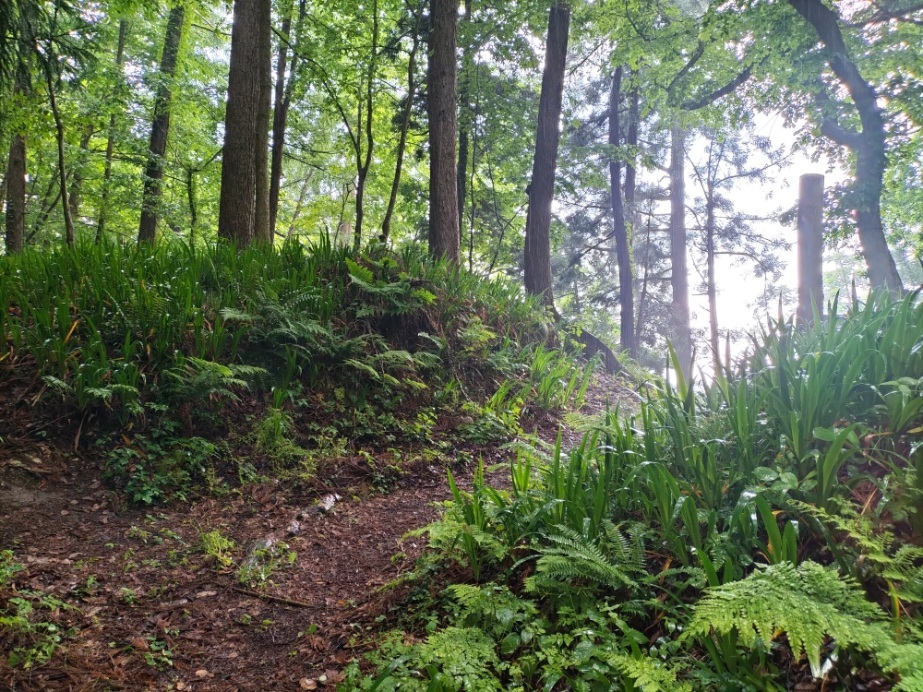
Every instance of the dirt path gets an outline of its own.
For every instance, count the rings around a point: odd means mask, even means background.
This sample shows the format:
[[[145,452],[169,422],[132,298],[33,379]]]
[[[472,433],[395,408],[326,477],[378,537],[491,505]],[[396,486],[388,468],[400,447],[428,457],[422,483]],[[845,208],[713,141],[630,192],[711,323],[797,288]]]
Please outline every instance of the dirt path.
[[[401,539],[408,531],[424,526],[439,514],[437,503],[450,497],[444,465],[417,463],[384,494],[355,481],[357,460],[334,460],[317,472],[329,485],[266,483],[187,503],[144,510],[122,508],[119,498],[99,482],[99,470],[44,447],[0,458],[0,549],[11,549],[25,569],[14,576],[15,589],[39,591],[77,608],[60,607],[44,616],[71,632],[50,662],[31,671],[7,668],[6,656],[0,656],[0,687],[18,690],[263,690],[334,689],[346,665],[370,647],[375,620],[399,604],[401,590],[379,590],[412,569],[426,542],[426,537]],[[488,465],[504,461],[509,454],[497,448],[477,451]],[[331,509],[325,512],[318,502],[331,493],[340,495]],[[470,482],[471,464],[454,469],[463,483]],[[554,438],[556,425],[539,425],[545,437]],[[606,398],[597,392],[591,405],[597,411]],[[248,579],[240,579],[243,564],[249,565]],[[17,643],[0,640],[0,651]],[[233,542],[221,549],[222,538]]]
[[[39,481],[6,472],[0,492],[0,546],[13,549],[26,569],[16,575],[17,588],[38,590],[81,608],[57,614],[58,619],[76,629],[63,654],[33,673],[0,668],[0,681],[16,689],[169,689],[208,690],[309,688],[325,675],[331,688],[345,665],[363,648],[364,631],[389,605],[377,589],[410,570],[426,539],[400,540],[407,531],[428,524],[438,513],[433,503],[449,497],[443,468],[421,466],[388,494],[342,498],[326,513],[317,502],[318,492],[290,490],[273,483],[248,488],[242,494],[147,512],[114,512],[105,492],[92,477]],[[226,566],[202,548],[205,534],[233,540]],[[249,562],[251,579],[242,584],[239,564]]]

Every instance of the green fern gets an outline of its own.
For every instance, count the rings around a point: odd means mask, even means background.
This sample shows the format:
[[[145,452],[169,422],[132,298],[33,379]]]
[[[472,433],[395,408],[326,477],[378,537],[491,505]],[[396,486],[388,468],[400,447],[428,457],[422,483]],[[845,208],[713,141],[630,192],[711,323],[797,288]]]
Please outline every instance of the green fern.
[[[420,648],[420,660],[430,665],[452,680],[454,689],[468,690],[475,692],[504,689],[502,685],[493,672],[500,666],[494,643],[484,632],[476,628],[448,627],[429,636]],[[431,680],[437,677],[431,674]]]
[[[892,602],[893,615],[898,617],[906,604],[923,604],[923,548],[910,544],[895,546],[897,539],[892,531],[878,529],[868,516],[860,515],[849,507],[840,508],[839,514],[829,513],[806,503],[794,502],[794,506],[803,512],[815,516],[824,526],[845,535],[839,536],[833,546],[838,552],[851,551],[857,554],[852,564],[846,564],[863,582],[870,581],[869,577],[879,578],[885,582]]]
[[[635,688],[643,692],[691,692],[692,688],[689,684],[677,682],[676,671],[666,667],[661,663],[647,656],[635,657],[619,653],[611,653],[606,659],[608,663],[619,671],[624,676],[631,679]]]
[[[855,648],[872,653],[884,669],[913,679],[921,674],[919,662],[909,667],[914,658],[905,647],[918,650],[917,661],[923,661],[923,647],[897,644],[885,623],[886,615],[877,605],[866,600],[865,595],[853,580],[843,578],[835,571],[809,561],[796,567],[790,563],[781,563],[760,569],[743,580],[711,589],[697,605],[685,637],[699,637],[736,631],[742,645],[753,647],[760,641],[767,645],[780,633],[786,634],[793,651],[806,654],[814,677],[821,677],[821,649],[828,636],[841,648]]]
[[[640,572],[643,566],[643,546],[637,542],[630,542],[611,522],[604,522],[603,535],[598,543],[565,526],[554,527],[561,533],[547,536],[554,545],[540,549],[541,556],[536,565],[536,575],[527,580],[526,587],[531,591],[557,586],[562,583],[581,582],[602,586],[633,589],[638,586],[631,574]]]

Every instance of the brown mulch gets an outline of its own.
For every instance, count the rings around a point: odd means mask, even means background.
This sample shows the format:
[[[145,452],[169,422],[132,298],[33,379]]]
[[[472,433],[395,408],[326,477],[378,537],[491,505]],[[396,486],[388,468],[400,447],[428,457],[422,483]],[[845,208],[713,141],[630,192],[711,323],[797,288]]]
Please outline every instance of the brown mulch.
[[[348,664],[375,645],[376,621],[400,606],[401,590],[381,589],[412,570],[425,545],[426,536],[404,538],[405,534],[434,520],[440,511],[437,503],[450,498],[444,464],[419,461],[408,466],[385,495],[359,480],[368,461],[348,458],[328,460],[316,476],[327,484],[269,482],[233,490],[222,497],[203,497],[186,503],[142,509],[126,508],[122,499],[100,482],[99,468],[47,442],[27,448],[0,448],[0,550],[10,549],[25,569],[15,575],[13,587],[19,595],[30,590],[59,598],[77,609],[61,609],[46,616],[72,631],[50,661],[29,671],[7,666],[4,648],[14,645],[0,638],[0,689],[31,690],[198,690],[333,689]],[[263,583],[240,584],[237,567],[259,541],[273,543],[275,562]],[[202,550],[202,536],[215,530],[234,541],[233,564],[224,567]],[[616,382],[598,376],[587,409],[599,410],[611,396],[626,396]],[[465,449],[467,459],[483,456],[485,465],[498,464],[509,457],[503,449]],[[559,420],[534,421],[540,436],[553,441]],[[471,463],[458,467],[456,457],[443,459],[463,482],[470,482]],[[341,497],[329,512],[320,511],[317,501],[332,492]]]

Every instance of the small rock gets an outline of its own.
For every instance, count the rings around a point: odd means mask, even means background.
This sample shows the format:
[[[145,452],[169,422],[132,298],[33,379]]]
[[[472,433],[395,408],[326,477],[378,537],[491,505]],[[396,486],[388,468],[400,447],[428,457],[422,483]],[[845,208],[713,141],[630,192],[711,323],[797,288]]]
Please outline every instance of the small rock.
[[[331,511],[336,503],[336,502],[342,498],[336,493],[332,493],[325,496],[319,501],[318,508],[322,513],[327,513]]]
[[[180,681],[176,683],[175,688],[180,691],[189,689],[186,683]]]
[[[286,530],[287,536],[294,536],[298,535],[301,531],[301,525],[299,521],[293,520],[289,525]]]

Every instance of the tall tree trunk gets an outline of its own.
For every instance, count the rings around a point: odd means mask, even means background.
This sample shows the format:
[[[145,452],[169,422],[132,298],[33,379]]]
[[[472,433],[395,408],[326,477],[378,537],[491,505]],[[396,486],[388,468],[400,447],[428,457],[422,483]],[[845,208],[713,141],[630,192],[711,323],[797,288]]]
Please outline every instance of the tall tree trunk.
[[[63,122],[57,104],[55,89],[55,82],[52,72],[52,66],[48,59],[44,59],[43,63],[50,104],[55,125],[58,159],[58,169],[60,192],[60,198],[62,205],[62,210],[65,226],[65,242],[69,245],[73,245],[75,241],[75,234],[70,209],[67,186],[67,176],[65,164],[65,136]]]
[[[381,242],[385,242],[389,239],[393,215],[396,205],[400,182],[407,139],[415,94],[417,86],[415,77],[416,61],[420,38],[420,20],[422,16],[422,7],[417,7],[412,37],[412,45],[408,57],[407,82],[407,94],[402,116],[399,138],[396,154],[395,172],[393,178],[387,207],[382,224],[382,230],[379,238]]]
[[[717,308],[715,260],[716,256],[715,235],[715,193],[712,170],[709,170],[706,192],[706,217],[705,222],[707,271],[706,276],[706,287],[709,310],[710,344],[711,348],[715,374],[719,373],[721,369]]]
[[[609,164],[610,182],[610,196],[613,215],[613,234],[617,260],[619,285],[620,321],[620,346],[633,358],[637,358],[637,350],[634,337],[633,279],[630,257],[630,244],[625,217],[625,211],[622,199],[621,178],[622,163],[620,154],[612,153]],[[614,148],[620,146],[621,142],[619,109],[621,98],[621,85],[623,69],[620,65],[614,72],[611,83],[609,103],[609,129],[608,144]]]
[[[21,252],[24,244],[26,185],[26,140],[23,134],[16,132],[12,136],[7,164],[6,179],[6,217],[5,221],[6,241],[6,253],[12,253]]]
[[[629,118],[626,140],[626,145],[631,147],[633,151],[638,147],[639,96],[638,87],[634,87],[630,93]],[[634,219],[636,214],[635,205],[636,181],[636,167],[634,163],[634,153],[626,165],[625,184],[625,201],[628,216],[632,221],[632,228],[634,225]]]
[[[550,251],[550,235],[551,213],[560,130],[564,79],[570,19],[570,8],[564,2],[558,0],[550,7],[545,58],[539,106],[538,121],[531,182],[528,190],[529,200],[526,223],[524,257],[524,281],[526,290],[531,294],[541,296],[544,304],[554,307]]]
[[[635,340],[636,344],[640,342],[644,323],[647,300],[649,281],[650,267],[651,223],[649,219],[646,227],[645,248],[645,252],[639,297],[636,323],[635,330]]]
[[[268,128],[268,122],[261,118],[267,109],[260,106],[271,65],[264,61],[263,37],[269,27],[264,26],[270,19],[271,0],[235,0],[232,33],[228,93],[227,100],[218,232],[220,237],[235,241],[239,247],[247,247],[257,236],[257,196],[259,171],[266,171],[258,162],[261,156],[265,162],[267,156],[266,149],[258,146],[262,139],[259,132]],[[268,223],[268,203],[265,221]],[[259,237],[265,237],[261,228]]]
[[[432,27],[428,52],[428,99],[430,154],[430,187],[429,252],[432,256],[445,258],[454,264],[459,262],[460,248],[455,156],[457,124],[456,107],[456,44],[457,2],[453,0],[431,0],[431,17]]]
[[[819,0],[788,0],[790,5],[811,25],[824,46],[830,68],[848,92],[858,112],[862,128],[859,133],[842,128],[834,119],[823,123],[822,133],[837,143],[856,152],[855,193],[857,204],[857,228],[871,283],[874,288],[885,288],[895,295],[902,291],[902,283],[884,235],[881,220],[880,202],[886,158],[884,119],[874,86],[866,80],[850,57],[841,32],[837,14]]]
[[[185,18],[185,7],[181,3],[172,8],[168,17],[152,121],[148,157],[144,179],[144,185],[138,236],[138,243],[150,243],[154,241],[159,214],[164,161],[168,137],[171,113],[172,85],[180,49]]]
[[[287,233],[287,238],[293,238],[295,234],[297,221],[300,216],[308,191],[309,184],[313,176],[313,172],[309,172],[303,181],[292,217],[290,221]]]
[[[71,217],[76,218],[79,214],[81,199],[82,186],[84,178],[84,168],[86,164],[89,153],[89,145],[93,135],[95,132],[92,124],[87,124],[81,136],[79,147],[80,151],[79,160],[72,170],[72,182],[70,188],[70,193],[69,204]]]
[[[105,234],[106,216],[108,208],[108,201],[110,190],[110,181],[112,173],[112,165],[114,153],[114,145],[116,130],[116,116],[114,112],[110,114],[105,159],[101,201],[99,211],[96,235],[96,243],[101,242]],[[123,79],[121,69],[124,62],[124,50],[128,28],[128,22],[123,18],[119,24],[118,42],[115,63],[119,73],[119,80]]]
[[[464,215],[467,192],[467,181],[469,150],[469,133],[473,118],[469,101],[472,55],[473,47],[470,38],[463,47],[461,75],[459,81],[458,97],[459,111],[458,159],[456,176],[457,182],[457,196],[460,234],[464,223]],[[472,21],[472,0],[465,0],[464,26],[469,27]]]
[[[6,253],[18,253],[24,248],[27,186],[27,160],[26,133],[17,127],[12,133],[6,171],[6,216],[5,221]],[[17,65],[13,94],[15,102],[17,96],[25,94],[29,88],[28,64],[31,56],[31,48],[25,38],[20,38],[19,49],[22,55]]]
[[[357,144],[356,151],[357,175],[356,198],[356,220],[353,244],[357,251],[361,246],[364,227],[364,210],[366,183],[372,161],[374,146],[373,118],[374,114],[374,82],[377,69],[379,30],[380,25],[377,0],[373,0],[372,6],[373,22],[371,54],[365,84],[365,94],[359,94],[359,108],[357,124]],[[361,141],[363,125],[365,129],[366,144],[363,157]],[[364,126],[363,123],[363,99],[365,104],[364,109]]]
[[[279,202],[287,120],[298,61],[297,51],[293,51],[288,67],[289,78],[286,83],[285,76],[288,48],[291,41],[291,13],[295,10],[291,6],[283,21],[279,46],[276,74],[273,115],[269,197],[270,230],[275,234]],[[295,34],[298,35],[306,12],[306,0],[300,0]]]
[[[677,123],[671,127],[670,194],[671,218],[670,226],[671,246],[672,327],[673,344],[680,362],[680,366],[686,379],[690,376],[692,366],[690,316],[687,257],[687,235],[685,223],[685,132]]]
[[[272,102],[272,19],[270,2],[259,2],[259,62],[258,66],[260,85],[257,113],[257,136],[254,146],[256,150],[256,186],[254,232],[253,236],[255,241],[271,245],[273,241],[270,214],[269,175],[269,127]]]

